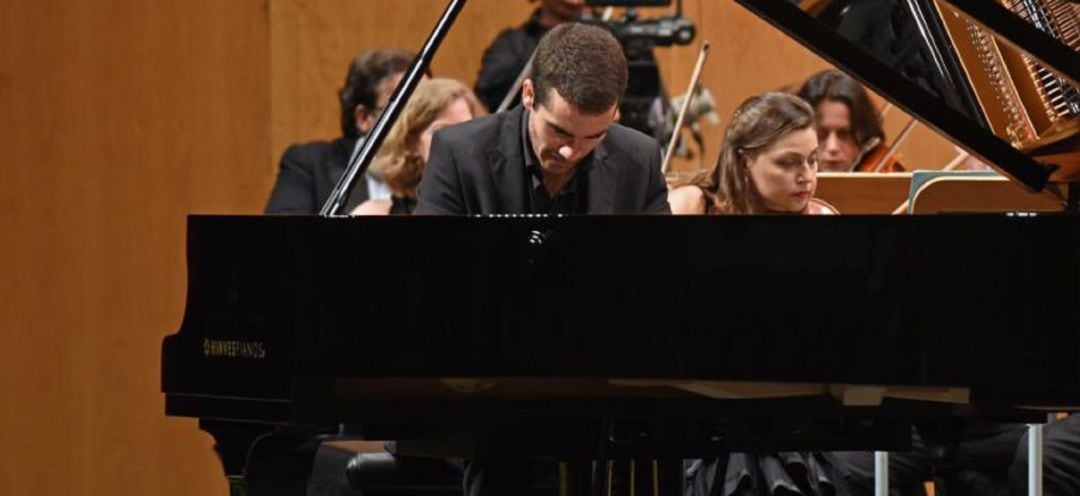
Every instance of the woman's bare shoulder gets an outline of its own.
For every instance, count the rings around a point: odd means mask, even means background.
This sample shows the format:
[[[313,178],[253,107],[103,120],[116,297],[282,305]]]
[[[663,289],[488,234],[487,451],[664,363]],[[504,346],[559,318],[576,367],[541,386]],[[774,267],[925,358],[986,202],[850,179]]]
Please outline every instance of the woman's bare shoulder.
[[[812,215],[838,215],[840,211],[827,202],[816,197],[811,199],[807,207],[807,214]]]
[[[350,214],[354,216],[383,215],[389,215],[392,205],[392,201],[389,199],[381,199],[370,199],[357,206]]]

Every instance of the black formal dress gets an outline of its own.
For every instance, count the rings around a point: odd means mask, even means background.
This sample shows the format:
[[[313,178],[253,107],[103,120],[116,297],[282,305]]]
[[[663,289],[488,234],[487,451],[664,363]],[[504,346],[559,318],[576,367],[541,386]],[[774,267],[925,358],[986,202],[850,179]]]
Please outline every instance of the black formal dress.
[[[389,215],[407,215],[412,214],[416,206],[416,199],[394,195],[391,198],[391,207],[389,211]]]
[[[940,480],[945,482],[948,493],[953,496],[1002,496],[1008,494],[1009,470],[1021,438],[1026,430],[1025,424],[1006,424],[981,421],[952,421],[920,421],[912,432],[912,451],[890,453],[889,468],[890,494],[894,496],[923,496],[925,481]],[[838,452],[833,454],[838,460],[852,494],[859,496],[874,495],[874,455],[870,452]],[[1025,489],[1017,494],[1026,494],[1026,466],[1024,466],[1021,485]]]
[[[1044,427],[1043,470],[1043,487],[1045,496],[1080,496],[1080,414],[1074,414],[1064,419],[1051,422]],[[1027,495],[1028,466],[1027,433],[1025,429],[1021,439],[1017,444],[1016,455],[1009,474],[1009,481],[1012,495]]]

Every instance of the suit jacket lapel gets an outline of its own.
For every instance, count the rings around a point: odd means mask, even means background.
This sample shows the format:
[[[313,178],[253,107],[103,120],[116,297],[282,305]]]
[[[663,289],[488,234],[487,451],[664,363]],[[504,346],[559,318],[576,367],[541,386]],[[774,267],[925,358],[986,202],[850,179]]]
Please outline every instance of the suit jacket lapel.
[[[525,213],[524,158],[522,154],[523,147],[520,126],[523,110],[519,105],[516,109],[506,112],[502,116],[502,123],[498,143],[492,148],[488,150],[488,159],[491,169],[492,188],[497,198],[498,204],[497,211],[507,213]]]
[[[587,214],[615,214],[616,199],[619,189],[619,166],[613,161],[609,161],[609,154],[603,143],[594,152],[593,161],[588,176],[588,185]]]

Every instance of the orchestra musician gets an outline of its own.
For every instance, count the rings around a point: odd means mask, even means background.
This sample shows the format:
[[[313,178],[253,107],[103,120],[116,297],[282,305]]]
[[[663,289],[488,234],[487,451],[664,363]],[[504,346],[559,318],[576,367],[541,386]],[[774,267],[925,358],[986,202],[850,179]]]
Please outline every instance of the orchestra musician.
[[[555,26],[578,19],[586,9],[584,0],[540,0],[540,5],[523,25],[502,31],[484,52],[480,72],[474,88],[476,93],[489,110],[494,112],[513,87],[517,75],[521,73],[544,34]]]
[[[788,93],[772,92],[749,98],[740,105],[725,132],[720,155],[715,165],[709,170],[670,192],[669,200],[674,214],[752,214],[775,213],[798,214],[836,214],[836,210],[824,202],[813,197],[816,186],[819,150],[813,110],[807,103]]]
[[[881,116],[863,86],[846,74],[835,70],[828,70],[816,74],[805,81],[797,93],[814,108],[817,118],[817,125],[820,144],[819,165],[823,172],[875,172],[899,172],[905,170],[899,160],[890,157],[878,167],[887,150]]]
[[[471,90],[460,81],[446,78],[435,78],[421,81],[389,133],[370,169],[371,173],[383,179],[392,193],[391,198],[372,198],[359,205],[351,214],[359,215],[411,214],[416,204],[417,188],[429,157],[432,135],[440,129],[467,121],[488,114]]]
[[[349,65],[344,85],[339,91],[341,136],[331,141],[318,141],[290,146],[282,156],[278,175],[265,210],[266,214],[315,214],[325,202],[353,156],[360,150],[365,136],[370,132],[394,90],[412,61],[413,55],[401,50],[375,50],[359,54]],[[359,181],[350,198],[350,202],[358,204],[369,198],[389,198],[390,192],[382,182],[369,174],[365,181]]]
[[[511,111],[495,114],[441,130],[434,135],[429,161],[419,187],[417,214],[465,215],[486,214],[596,214],[669,213],[666,188],[660,171],[661,151],[655,139],[615,123],[618,106],[627,86],[628,67],[621,45],[607,30],[578,23],[566,23],[551,30],[538,45],[532,72],[522,85],[522,104]]]

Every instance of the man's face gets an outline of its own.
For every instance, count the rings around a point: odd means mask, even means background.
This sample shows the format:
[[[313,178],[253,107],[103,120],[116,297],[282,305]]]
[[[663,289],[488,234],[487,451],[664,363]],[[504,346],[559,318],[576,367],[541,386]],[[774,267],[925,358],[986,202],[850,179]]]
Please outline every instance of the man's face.
[[[376,87],[376,104],[375,108],[369,108],[364,105],[358,105],[354,110],[355,124],[361,135],[367,135],[373,128],[378,119],[388,103],[390,98],[404,75],[404,72],[400,72],[383,79]]]
[[[577,164],[585,157],[599,146],[616,117],[617,104],[613,104],[609,110],[595,115],[582,112],[564,99],[556,90],[551,89],[545,103],[539,104],[535,97],[532,81],[526,78],[522,90],[522,103],[530,112],[528,120],[528,130],[533,152],[539,160],[544,175],[561,176],[572,174]]]
[[[850,110],[844,102],[825,99],[818,103],[816,110],[818,129],[820,170],[825,171],[849,171],[855,166],[855,161],[859,156],[859,146],[855,141],[851,126]]]
[[[564,22],[568,22],[576,20],[585,9],[585,0],[542,0],[541,9],[549,15],[554,17]]]

